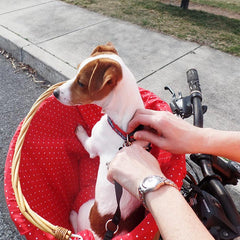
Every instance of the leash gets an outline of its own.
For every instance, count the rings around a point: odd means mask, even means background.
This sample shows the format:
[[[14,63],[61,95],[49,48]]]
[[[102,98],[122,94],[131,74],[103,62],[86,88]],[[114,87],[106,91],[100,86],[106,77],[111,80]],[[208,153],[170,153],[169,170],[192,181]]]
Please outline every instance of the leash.
[[[117,204],[117,208],[112,218],[113,219],[110,219],[106,222],[105,227],[106,232],[103,240],[111,240],[118,231],[119,229],[119,225],[121,218],[120,201],[122,194],[123,189],[121,185],[115,181],[115,183],[114,181]],[[111,119],[108,115],[107,120],[109,124],[112,128],[124,141],[124,142],[123,146],[119,148],[119,150],[123,147],[130,146],[135,139],[134,140],[133,136],[135,132],[143,129],[145,127],[142,125],[138,126],[134,131],[129,134],[128,134],[121,129],[120,129],[118,125],[116,125],[112,119]],[[147,152],[151,150],[151,143],[149,143],[146,148]]]
[[[107,221],[105,225],[106,232],[104,238],[104,240],[111,240],[116,233],[117,233],[119,229],[119,225],[121,218],[120,204],[120,200],[122,195],[122,192],[123,190],[121,185],[115,181],[114,183],[115,187],[116,196],[117,204],[117,208],[112,218]],[[110,224],[113,225],[115,226],[110,226]]]

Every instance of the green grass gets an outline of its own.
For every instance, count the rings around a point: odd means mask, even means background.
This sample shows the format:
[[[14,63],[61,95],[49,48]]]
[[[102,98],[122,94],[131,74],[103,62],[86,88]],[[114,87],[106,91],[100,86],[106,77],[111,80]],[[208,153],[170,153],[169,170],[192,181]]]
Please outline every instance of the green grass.
[[[233,0],[229,1],[223,0],[190,0],[190,2],[195,3],[199,3],[197,4],[213,7],[223,9],[231,12],[240,13],[240,1],[238,0]]]
[[[162,3],[158,0],[122,0],[118,1],[114,0],[107,0],[103,1],[97,0],[65,0],[65,2],[75,4],[88,9],[102,14],[134,23],[149,29],[190,41],[196,42],[200,44],[209,46],[222,51],[238,56],[240,56],[240,20],[212,14],[204,11],[190,10],[184,10],[179,7]],[[214,0],[210,1],[204,0],[191,0],[202,4],[218,2],[218,8],[221,3],[223,8],[227,8],[223,0]],[[233,6],[236,1],[236,6],[240,8],[240,0],[231,0]]]

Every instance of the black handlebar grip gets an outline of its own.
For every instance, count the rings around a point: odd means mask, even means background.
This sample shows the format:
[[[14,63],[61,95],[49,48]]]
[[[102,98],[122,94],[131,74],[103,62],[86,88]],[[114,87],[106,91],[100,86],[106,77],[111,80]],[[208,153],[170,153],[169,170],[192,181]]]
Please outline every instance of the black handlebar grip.
[[[195,69],[191,69],[187,71],[187,81],[190,89],[191,95],[191,102],[193,105],[194,124],[194,125],[199,127],[203,127],[203,114],[201,100],[202,102],[202,97],[199,80],[197,70]]]
[[[198,74],[196,69],[191,69],[189,70],[188,70],[186,74],[187,74],[187,80],[191,93],[196,92],[196,91],[201,93],[201,90],[199,81]]]

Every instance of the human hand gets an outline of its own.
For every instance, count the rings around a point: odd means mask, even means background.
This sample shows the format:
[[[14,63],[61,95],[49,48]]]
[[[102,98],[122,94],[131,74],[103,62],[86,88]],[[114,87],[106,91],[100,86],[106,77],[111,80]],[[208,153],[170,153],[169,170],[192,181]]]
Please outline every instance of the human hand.
[[[115,158],[111,162],[109,165],[108,180],[112,182],[115,180],[129,192],[138,198],[138,188],[140,184],[145,177],[153,175],[164,176],[159,166],[158,161],[154,157],[154,156],[147,151],[136,141],[131,146],[122,148],[117,154]]]
[[[201,129],[196,127],[181,119],[173,115],[172,113],[163,111],[156,111],[144,109],[138,109],[133,118],[130,122],[128,126],[128,132],[132,131],[141,124],[145,126],[145,130],[137,131],[134,135],[135,140],[141,140],[150,142],[159,147],[163,149],[171,152],[177,154],[183,154],[193,152],[196,146],[196,140],[199,139]]]

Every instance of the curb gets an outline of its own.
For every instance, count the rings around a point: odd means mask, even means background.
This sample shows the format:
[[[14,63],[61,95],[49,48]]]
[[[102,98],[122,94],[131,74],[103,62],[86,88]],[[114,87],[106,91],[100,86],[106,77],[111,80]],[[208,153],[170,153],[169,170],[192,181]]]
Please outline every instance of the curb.
[[[30,66],[37,71],[40,76],[54,84],[71,78],[75,75],[76,69],[67,63],[66,63],[60,59],[27,40],[5,28],[2,26],[0,26],[0,47],[9,53],[17,60],[26,64]]]

